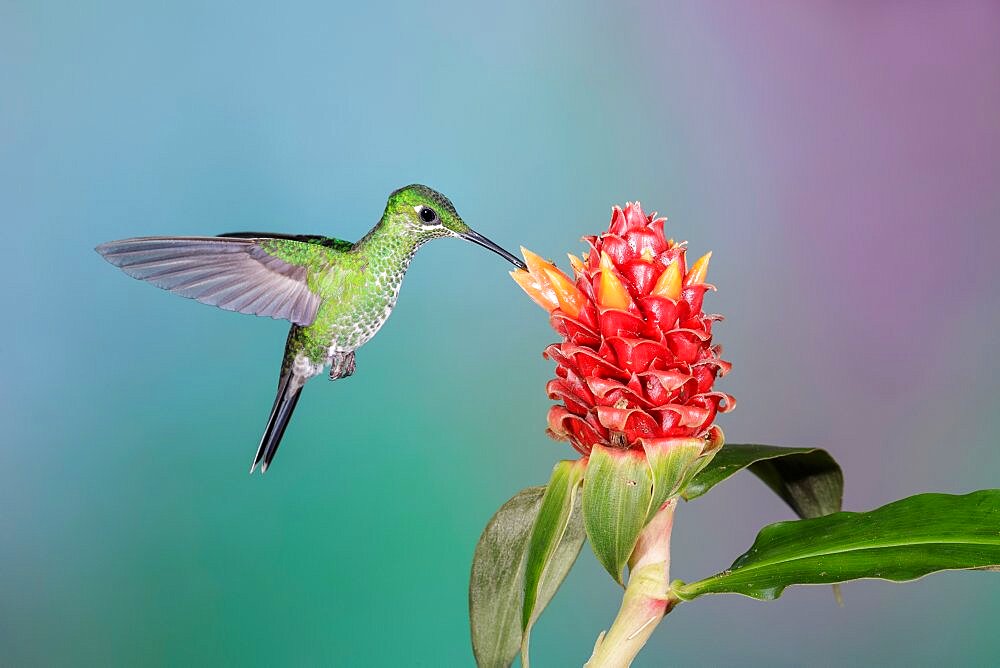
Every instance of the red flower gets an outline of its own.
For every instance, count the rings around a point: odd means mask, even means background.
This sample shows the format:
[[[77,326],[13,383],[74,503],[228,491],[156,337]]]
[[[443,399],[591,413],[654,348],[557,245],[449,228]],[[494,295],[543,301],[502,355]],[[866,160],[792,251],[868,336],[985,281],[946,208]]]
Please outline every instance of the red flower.
[[[711,252],[687,268],[684,245],[664,237],[663,219],[645,215],[637,202],[614,208],[608,232],[584,238],[592,249],[580,259],[569,255],[576,280],[572,280],[552,264],[522,248],[529,269],[512,272],[512,277],[537,303],[550,312],[551,324],[564,341],[548,346],[543,354],[557,363],[556,377],[546,385],[550,398],[562,402],[549,410],[548,431],[555,438],[568,440],[582,455],[589,455],[594,444],[641,451],[663,439],[707,438],[709,451],[722,444],[721,430],[713,424],[717,413],[731,410],[736,403],[730,395],[712,390],[716,378],[728,372],[732,366],[721,358],[721,347],[712,343],[712,324],[722,316],[705,314],[701,308],[705,293],[714,287],[705,282]]]

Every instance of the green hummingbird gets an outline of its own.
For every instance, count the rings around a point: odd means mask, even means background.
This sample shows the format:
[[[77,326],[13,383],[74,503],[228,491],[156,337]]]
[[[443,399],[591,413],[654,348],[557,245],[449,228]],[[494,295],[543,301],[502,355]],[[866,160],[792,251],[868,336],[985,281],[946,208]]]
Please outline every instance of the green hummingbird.
[[[179,295],[231,311],[288,320],[292,323],[284,351],[276,397],[249,472],[268,470],[305,383],[330,365],[329,378],[336,381],[355,372],[355,351],[372,338],[386,321],[395,306],[403,277],[416,251],[429,240],[441,237],[458,237],[487,248],[522,269],[525,265],[510,253],[470,228],[461,218],[449,199],[427,186],[413,184],[399,189],[390,194],[381,220],[357,243],[316,235],[291,235],[243,232],[210,237],[145,237],[113,241],[99,245],[95,251],[129,275]]]

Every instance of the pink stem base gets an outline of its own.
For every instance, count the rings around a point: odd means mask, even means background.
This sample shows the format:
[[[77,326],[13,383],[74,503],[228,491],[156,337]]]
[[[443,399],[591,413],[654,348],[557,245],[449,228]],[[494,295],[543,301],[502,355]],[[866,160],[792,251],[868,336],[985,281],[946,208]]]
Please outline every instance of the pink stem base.
[[[668,501],[642,531],[630,560],[630,575],[621,607],[615,620],[608,632],[600,634],[592,655],[585,668],[622,668],[630,666],[635,657],[645,644],[660,621],[674,606],[676,602],[669,594],[670,539],[674,513],[677,502],[676,498]]]

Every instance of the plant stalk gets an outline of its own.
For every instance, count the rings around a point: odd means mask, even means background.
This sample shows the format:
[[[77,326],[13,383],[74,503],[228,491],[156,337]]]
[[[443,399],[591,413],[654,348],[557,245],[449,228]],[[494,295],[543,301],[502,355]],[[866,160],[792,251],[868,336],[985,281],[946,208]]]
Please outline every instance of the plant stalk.
[[[620,610],[609,631],[602,633],[585,668],[627,668],[645,644],[660,621],[677,604],[677,599],[671,596],[669,586],[670,539],[677,498],[667,501],[641,533],[629,562],[629,578]]]

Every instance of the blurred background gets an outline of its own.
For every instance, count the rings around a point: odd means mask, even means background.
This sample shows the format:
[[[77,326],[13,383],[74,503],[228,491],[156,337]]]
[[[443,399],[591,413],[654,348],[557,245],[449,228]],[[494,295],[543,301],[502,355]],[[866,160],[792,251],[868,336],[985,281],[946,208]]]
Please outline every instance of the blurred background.
[[[327,3],[55,2],[0,1],[0,214],[4,235],[5,326],[0,334],[0,533],[0,663],[7,665],[471,665],[465,590],[474,544],[493,511],[518,489],[545,481],[553,463],[574,451],[545,437],[545,384],[553,368],[539,353],[554,337],[542,312],[516,288],[499,258],[460,241],[434,242],[416,257],[391,321],[358,355],[358,374],[338,384],[317,380],[306,389],[274,467],[261,479],[246,472],[271,405],[287,324],[204,307],[129,279],[92,252],[104,240],[151,234],[208,234],[244,229],[359,237],[378,219],[389,191],[416,180],[444,191],[474,228],[513,250],[521,243],[562,263],[581,235],[605,229],[611,205],[635,199],[669,217],[668,232],[699,254],[714,249],[708,307],[727,316],[715,334],[736,368],[719,386],[740,399],[721,423],[730,440],[828,447],[846,470],[846,509],[864,510],[922,491],[964,492],[1000,483],[997,343],[1000,224],[1000,6],[995,3],[571,3]],[[682,607],[662,625],[636,665],[984,665],[1000,659],[1000,579],[979,573],[954,573],[900,586],[874,580],[846,585],[841,609],[826,587],[791,589],[776,603],[720,596]],[[721,570],[748,547],[760,526],[792,516],[754,477],[743,474],[681,509],[676,526],[673,576],[691,580]],[[580,665],[616,612],[621,595],[587,550],[532,636],[538,666]]]

